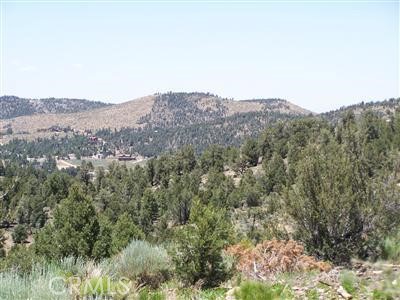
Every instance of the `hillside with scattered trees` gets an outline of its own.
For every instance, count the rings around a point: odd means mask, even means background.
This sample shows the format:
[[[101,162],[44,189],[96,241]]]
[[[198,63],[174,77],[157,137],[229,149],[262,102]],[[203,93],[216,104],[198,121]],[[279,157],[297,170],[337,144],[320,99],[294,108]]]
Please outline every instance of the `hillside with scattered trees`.
[[[58,299],[88,298],[123,299],[134,297],[141,299],[351,299],[396,299],[400,297],[399,272],[400,254],[400,112],[398,108],[383,117],[374,110],[367,110],[357,117],[352,111],[346,111],[337,122],[330,122],[320,117],[311,116],[276,122],[267,126],[259,135],[244,134],[244,139],[236,145],[209,145],[199,152],[195,150],[197,141],[188,139],[173,151],[163,152],[141,165],[129,168],[123,163],[113,163],[107,168],[96,168],[87,161],[78,168],[58,170],[51,154],[42,162],[26,160],[26,156],[0,152],[1,241],[3,257],[0,261],[0,298],[9,299],[13,285],[18,285],[20,293],[38,299],[53,299],[47,285],[56,274],[63,279],[55,284]],[[104,136],[113,135],[122,133],[103,132]]]
[[[30,99],[13,96],[0,96],[0,119],[11,119],[16,117],[40,114],[50,114],[73,113],[91,110],[108,106],[106,103],[79,99],[57,98],[35,99]]]
[[[365,111],[371,110],[375,112],[379,115],[383,117],[390,117],[393,112],[399,107],[400,103],[400,98],[393,98],[381,101],[361,102],[357,104],[342,107],[336,110],[331,111],[327,112],[321,114],[322,117],[332,122],[336,122],[340,121],[341,117],[347,112],[353,112],[356,117],[361,116]]]
[[[5,120],[0,120],[0,139],[3,134],[3,141],[7,142],[15,138],[24,139],[48,138],[59,135],[59,130],[69,134],[77,132],[88,131],[95,132],[101,130],[120,130],[126,128],[134,129],[149,128],[169,129],[213,122],[221,122],[221,120],[239,115],[244,117],[243,123],[253,114],[258,113],[267,116],[278,114],[292,117],[308,115],[312,113],[285,100],[279,99],[263,99],[238,101],[227,99],[208,93],[176,93],[170,92],[165,94],[156,94],[115,105],[108,105],[95,102],[79,102],[82,100],[54,99],[39,100],[35,101],[24,99],[3,98],[3,118],[12,118]],[[55,132],[54,128],[60,129]],[[263,128],[259,126],[258,131]]]

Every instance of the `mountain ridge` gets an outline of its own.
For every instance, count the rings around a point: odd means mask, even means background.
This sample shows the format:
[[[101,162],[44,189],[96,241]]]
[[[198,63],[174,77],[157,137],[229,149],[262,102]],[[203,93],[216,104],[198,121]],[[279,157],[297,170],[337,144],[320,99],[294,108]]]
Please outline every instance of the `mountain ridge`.
[[[76,112],[46,113],[39,113],[35,112],[30,115],[24,115],[0,120],[0,129],[12,128],[13,137],[30,138],[45,137],[51,135],[55,127],[66,130],[77,131],[89,130],[94,131],[107,128],[111,129],[153,127],[169,127],[184,126],[214,121],[232,116],[236,114],[245,114],[257,112],[274,112],[291,115],[307,115],[311,112],[291,103],[287,100],[279,99],[235,100],[220,97],[209,93],[176,93],[171,92],[163,94],[156,94],[113,105],[106,105],[95,104],[95,108]]]
[[[9,119],[24,116],[52,113],[58,114],[63,113],[73,113],[90,110],[98,108],[110,106],[111,104],[99,101],[93,101],[84,99],[66,98],[43,98],[37,99],[29,98],[25,98],[9,95],[0,96],[0,119]]]
[[[81,155],[100,155],[117,151],[125,153],[135,152],[147,157],[152,157],[168,151],[173,151],[187,145],[193,145],[196,152],[200,153],[210,145],[238,146],[248,138],[256,138],[265,128],[295,119],[314,117],[334,124],[347,110],[355,110],[356,117],[369,108],[381,113],[399,108],[400,99],[393,99],[369,104],[361,103],[322,114],[315,114],[283,99],[268,99],[236,100],[224,98],[208,93],[170,93],[156,94],[117,104],[76,113],[52,114],[38,114],[10,119],[0,120],[0,144],[5,144],[11,141],[11,149],[15,146],[31,149],[30,154],[34,156],[51,151],[55,155],[64,155],[77,152]],[[23,140],[32,141],[23,147]]]
[[[367,109],[371,109],[385,115],[388,110],[392,111],[400,105],[400,98],[368,103],[363,102],[321,114],[316,114],[286,100],[276,98],[236,100],[221,97],[210,93],[194,92],[190,93],[178,92],[168,92],[155,94],[113,105],[101,104],[96,103],[93,109],[86,109],[91,105],[84,101],[83,110],[76,112],[69,112],[77,107],[69,108],[60,105],[54,110],[58,113],[40,113],[38,109],[31,115],[20,116],[8,119],[0,119],[0,143],[4,144],[15,138],[19,139],[34,140],[40,138],[65,137],[77,135],[97,135],[121,147],[128,145],[134,145],[138,148],[143,149],[146,155],[151,156],[166,149],[174,149],[197,140],[199,150],[213,143],[231,145],[239,144],[243,140],[250,137],[255,137],[265,128],[277,122],[310,116],[316,116],[330,122],[337,122],[346,111],[353,110],[357,116]],[[56,104],[68,102],[64,99],[55,99]],[[82,102],[71,100],[73,104]],[[50,97],[47,101],[53,101]]]
[[[346,112],[351,111],[355,114],[356,117],[361,115],[365,110],[371,110],[376,112],[382,116],[387,116],[394,111],[400,107],[400,98],[392,98],[379,101],[374,101],[364,102],[364,101],[346,106],[343,106],[337,109],[326,112],[320,113],[319,116],[332,122],[337,123],[340,119]]]

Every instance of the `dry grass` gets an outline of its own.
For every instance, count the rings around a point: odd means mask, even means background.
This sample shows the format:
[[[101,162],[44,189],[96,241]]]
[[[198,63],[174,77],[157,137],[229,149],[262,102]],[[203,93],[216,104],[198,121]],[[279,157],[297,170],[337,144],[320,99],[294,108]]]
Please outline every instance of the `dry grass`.
[[[292,240],[287,241],[271,240],[259,244],[255,247],[250,247],[240,244],[234,245],[228,248],[226,252],[237,258],[237,269],[246,276],[250,278],[258,278],[265,279],[280,273],[289,272],[301,272],[315,270],[327,272],[332,268],[327,262],[318,261],[313,257],[305,255],[303,246]]]
[[[288,101],[281,100],[274,102],[270,102],[248,101],[233,101],[229,100],[224,103],[228,109],[228,116],[232,115],[236,113],[242,113],[267,110],[265,111],[271,111],[283,113],[307,115],[311,112],[292,103]]]
[[[258,102],[254,102],[246,101],[247,102],[239,101],[233,101],[229,100],[224,103],[225,105],[228,109],[227,115],[230,116],[236,113],[244,113],[248,112],[261,111],[263,108],[265,106]]]
[[[117,105],[84,112],[67,114],[47,114],[19,117],[9,120],[0,120],[0,128],[2,128],[7,124],[11,124],[14,133],[23,132],[27,132],[30,134],[20,136],[25,137],[32,135],[38,136],[38,129],[47,129],[55,125],[63,127],[70,127],[77,130],[109,128],[138,127],[137,121],[143,116],[150,112],[154,102],[155,96],[148,96]],[[46,133],[41,134],[46,136]]]

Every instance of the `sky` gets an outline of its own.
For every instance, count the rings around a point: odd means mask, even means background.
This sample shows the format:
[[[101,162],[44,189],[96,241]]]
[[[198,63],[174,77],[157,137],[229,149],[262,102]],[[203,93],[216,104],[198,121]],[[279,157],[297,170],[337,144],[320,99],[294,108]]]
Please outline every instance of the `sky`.
[[[238,100],[260,98],[283,98],[317,113],[364,101],[376,101],[399,96],[399,52],[399,2],[393,1],[324,1],[206,1],[195,0],[181,1],[96,1],[25,1],[1,0],[0,94],[32,98],[57,97],[82,98],[118,103],[159,92],[176,91],[190,92],[194,91],[207,92]]]

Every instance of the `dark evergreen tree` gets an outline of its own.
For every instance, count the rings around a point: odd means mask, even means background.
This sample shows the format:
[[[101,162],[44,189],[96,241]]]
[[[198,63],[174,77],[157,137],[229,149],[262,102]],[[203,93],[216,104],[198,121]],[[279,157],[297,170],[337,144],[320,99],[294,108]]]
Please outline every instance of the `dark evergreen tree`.
[[[97,260],[110,257],[113,253],[112,232],[112,225],[106,217],[101,217],[103,218],[99,218],[99,222],[100,228],[99,233],[93,247],[92,256],[93,257]]]
[[[132,218],[126,212],[119,217],[117,221],[113,227],[112,234],[112,245],[113,253],[116,253],[126,247],[129,243],[131,241],[135,239],[138,240],[143,240],[145,236],[141,229],[134,223]]]
[[[373,203],[368,185],[368,177],[366,173],[352,164],[351,157],[338,144],[332,143],[325,147],[311,145],[306,149],[302,159],[297,168],[297,180],[288,195],[286,209],[296,223],[297,236],[306,246],[309,251],[319,257],[336,262],[346,262],[357,253],[358,248],[363,246],[364,240],[372,229],[373,222],[372,207]]]
[[[194,284],[201,280],[204,284],[204,287],[218,286],[219,283],[226,279],[228,271],[222,257],[222,250],[230,242],[231,225],[226,216],[226,211],[217,209],[211,205],[206,206],[202,204],[198,198],[194,202],[189,224],[177,232],[177,244],[176,251],[173,258],[176,268],[176,272],[183,282],[190,284]]]
[[[4,176],[5,174],[5,169],[3,161],[0,159],[0,176]]]
[[[218,171],[223,171],[224,168],[223,151],[222,147],[217,145],[212,145],[206,149],[200,158],[200,163],[201,167],[204,171],[208,171],[212,168],[216,169]]]
[[[5,257],[6,253],[4,247],[6,239],[4,233],[4,231],[2,230],[0,230],[0,259],[4,257]]]
[[[242,158],[244,161],[248,166],[256,166],[258,162],[259,156],[259,150],[258,145],[256,141],[252,139],[248,139],[244,144],[241,149]]]
[[[25,225],[19,224],[14,228],[14,229],[12,236],[14,243],[19,244],[24,243],[28,236],[28,231]]]
[[[91,199],[83,193],[82,189],[79,186],[75,185],[71,187],[68,197],[60,202],[54,213],[54,220],[53,224],[48,224],[46,230],[39,232],[37,239],[38,243],[37,252],[40,254],[50,255],[50,257],[63,257],[67,256],[84,257],[93,257],[93,252],[94,246],[98,238],[100,228],[97,216]]]
[[[266,193],[268,194],[272,192],[280,192],[286,184],[287,178],[286,167],[284,161],[278,153],[274,153],[271,160],[268,161],[266,160],[263,161],[263,167],[265,174],[263,180],[263,186]]]
[[[139,220],[141,228],[145,234],[147,234],[152,231],[153,225],[153,223],[157,220],[158,216],[158,211],[159,209],[158,204],[150,189],[147,189],[144,193],[141,199],[140,204],[140,215]]]

